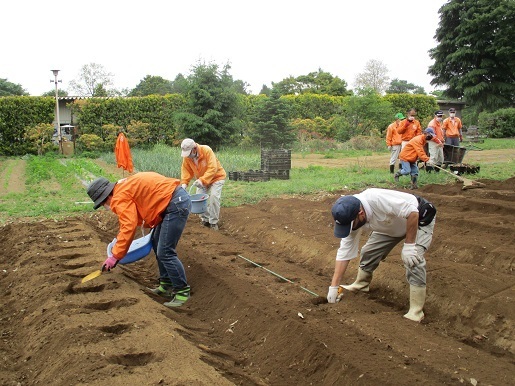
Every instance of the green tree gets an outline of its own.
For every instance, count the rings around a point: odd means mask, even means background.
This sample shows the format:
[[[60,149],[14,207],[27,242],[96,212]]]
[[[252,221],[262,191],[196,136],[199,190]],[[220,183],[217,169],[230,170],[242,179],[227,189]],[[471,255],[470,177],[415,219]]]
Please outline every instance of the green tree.
[[[379,60],[373,59],[367,62],[363,72],[357,75],[355,82],[355,88],[360,92],[369,93],[365,90],[373,89],[377,94],[383,94],[387,88],[389,84],[388,69],[385,64]]]
[[[188,89],[188,80],[183,75],[179,73],[176,77],[172,83],[172,88],[171,93],[176,94],[186,94]]]
[[[261,98],[257,100],[254,112],[253,120],[254,126],[250,133],[253,142],[260,145],[264,148],[285,148],[292,144],[295,139],[295,135],[292,127],[289,123],[289,110],[288,106],[284,101],[280,99],[280,93],[272,90],[271,97]]]
[[[173,83],[170,81],[165,79],[160,76],[156,76],[146,75],[140,82],[129,94],[129,96],[136,96],[159,95],[164,95],[173,93]]]
[[[237,117],[239,111],[237,95],[234,86],[234,81],[229,72],[230,68],[229,64],[224,65],[221,69],[214,63],[199,62],[193,69],[192,73],[188,78],[186,95],[187,99],[186,111],[175,114],[175,119],[180,134],[184,137],[194,138],[196,142],[207,144],[215,149],[222,145],[231,143],[239,129],[239,123]]]
[[[114,96],[117,92],[109,86],[113,86],[113,74],[106,71],[102,65],[94,63],[90,63],[82,67],[77,80],[73,79],[70,83],[70,90],[80,96],[106,96],[110,95],[111,90]]]
[[[404,93],[421,94],[425,94],[425,91],[423,87],[414,85],[413,83],[409,83],[405,80],[401,80],[396,78],[391,81],[389,86],[385,93],[390,94],[399,94]]]
[[[281,95],[298,94],[312,93],[315,94],[325,94],[333,96],[345,96],[353,94],[347,89],[348,86],[346,82],[338,77],[336,77],[329,73],[319,69],[318,71],[310,73],[306,75],[302,75],[295,78],[291,76],[277,83],[272,83],[272,88]]]
[[[55,99],[55,89],[51,90],[50,90],[42,94],[41,96],[48,97],[54,97]],[[64,97],[68,96],[68,92],[67,91],[62,89],[58,89],[58,96],[60,97]]]
[[[34,126],[28,127],[25,130],[24,139],[33,144],[34,149],[36,150],[38,155],[43,155],[46,150],[51,148],[52,146],[51,142],[54,131],[54,126],[49,123],[41,123]]]
[[[450,0],[439,9],[440,21],[436,33],[437,46],[428,52],[434,62],[429,68],[428,73],[433,76],[431,84],[447,87],[446,94],[453,98],[464,98],[467,103],[478,106],[479,111],[493,111],[499,108],[514,106],[515,99],[515,2],[511,0]]]
[[[344,112],[340,121],[335,123],[338,127],[337,140],[346,141],[355,136],[379,136],[386,128],[391,121],[394,114],[394,111],[391,103],[380,96],[375,90],[369,89],[363,91],[363,95],[350,97],[345,102]]]
[[[0,78],[0,97],[11,96],[27,96],[30,94],[24,90],[21,85],[10,82],[6,79],[4,79]]]

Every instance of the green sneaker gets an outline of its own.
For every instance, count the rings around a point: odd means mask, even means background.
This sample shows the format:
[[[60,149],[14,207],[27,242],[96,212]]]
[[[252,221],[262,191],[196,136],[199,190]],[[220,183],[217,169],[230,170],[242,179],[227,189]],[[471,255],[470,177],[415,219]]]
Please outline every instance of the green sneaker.
[[[164,302],[164,306],[172,308],[181,306],[189,299],[190,295],[190,287],[188,286],[182,289],[178,290],[174,290],[172,293],[172,299],[168,302]]]
[[[172,298],[173,294],[171,290],[171,288],[172,284],[170,282],[160,281],[160,285],[158,287],[154,288],[148,288],[147,286],[146,290],[155,295],[161,296],[169,299]]]

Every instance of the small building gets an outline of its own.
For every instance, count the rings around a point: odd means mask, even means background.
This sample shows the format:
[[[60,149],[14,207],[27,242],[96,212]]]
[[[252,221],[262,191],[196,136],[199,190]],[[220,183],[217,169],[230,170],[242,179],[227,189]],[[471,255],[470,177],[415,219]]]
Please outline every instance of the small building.
[[[456,116],[460,118],[462,117],[462,110],[466,107],[466,103],[461,101],[443,100],[437,100],[437,104],[438,104],[440,110],[444,111],[444,116],[448,116],[449,115],[448,111],[451,107],[456,109]]]

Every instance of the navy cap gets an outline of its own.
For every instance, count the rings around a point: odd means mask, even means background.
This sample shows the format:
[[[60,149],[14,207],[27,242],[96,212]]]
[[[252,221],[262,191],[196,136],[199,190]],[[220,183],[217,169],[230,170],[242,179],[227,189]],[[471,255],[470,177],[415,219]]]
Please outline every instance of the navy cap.
[[[334,232],[335,237],[342,238],[347,237],[350,233],[352,227],[352,223],[355,219],[360,209],[361,205],[361,201],[354,196],[343,196],[338,199],[335,203],[332,208],[332,215],[335,221]]]
[[[429,127],[425,129],[424,132],[425,134],[429,134],[433,136],[435,136],[436,135],[434,129],[430,127]]]
[[[443,116],[443,111],[441,110],[439,110],[435,112],[435,115],[439,116]]]
[[[449,111],[451,113],[455,113],[456,112],[455,108],[450,108]]]

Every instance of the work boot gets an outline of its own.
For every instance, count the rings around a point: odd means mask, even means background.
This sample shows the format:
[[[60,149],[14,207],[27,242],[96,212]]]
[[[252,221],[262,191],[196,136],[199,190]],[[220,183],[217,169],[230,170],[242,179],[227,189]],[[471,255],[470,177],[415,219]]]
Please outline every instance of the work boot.
[[[155,295],[161,296],[166,298],[170,298],[172,297],[172,293],[171,289],[172,287],[172,283],[167,281],[160,281],[160,285],[158,287],[154,288],[146,288],[147,291]]]
[[[390,173],[392,173],[392,175],[395,171],[394,172],[395,166],[396,165],[390,165]]]
[[[349,285],[342,285],[342,287],[349,291],[354,292],[359,292],[357,291],[365,292],[369,292],[369,285],[372,279],[373,274],[365,271],[360,268],[359,267],[357,277],[354,283],[353,283]]]
[[[438,169],[442,167],[441,163],[440,165],[435,165],[439,167],[435,168],[434,168],[436,173],[440,172],[440,169]]]
[[[172,299],[168,302],[164,302],[164,306],[171,308],[178,307],[182,306],[189,298],[190,296],[190,287],[188,286],[178,290],[173,290],[172,295]]]
[[[219,229],[218,225],[216,224],[210,224],[210,228],[213,230],[218,231]]]
[[[434,170],[432,166],[430,166],[426,165],[425,168],[426,172],[429,173],[430,173]]]
[[[401,175],[399,170],[398,173],[397,171],[394,175],[394,178],[395,182],[399,182],[399,178]]]
[[[411,178],[411,189],[413,190],[418,189],[418,185],[417,183],[418,177],[416,175],[412,175]]]
[[[200,223],[204,226],[209,227],[210,225],[209,221],[206,221],[201,218],[200,221]]]
[[[424,317],[423,308],[425,303],[426,295],[426,286],[421,287],[419,286],[410,285],[410,308],[407,314],[404,315],[404,317],[411,320],[416,322],[420,322]]]

